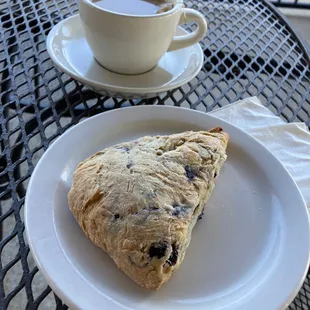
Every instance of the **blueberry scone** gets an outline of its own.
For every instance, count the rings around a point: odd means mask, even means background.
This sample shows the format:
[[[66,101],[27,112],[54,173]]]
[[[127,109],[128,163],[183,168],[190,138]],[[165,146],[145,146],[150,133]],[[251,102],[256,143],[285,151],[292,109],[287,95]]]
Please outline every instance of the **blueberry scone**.
[[[226,148],[229,136],[220,128],[216,128],[209,131],[194,132],[190,131],[166,136],[147,136],[134,141],[126,142],[104,149],[79,164],[74,174],[73,183],[68,195],[69,205],[72,212],[83,231],[92,242],[109,254],[119,268],[138,284],[149,289],[158,290],[163,284],[167,282],[175,270],[179,268],[191,239],[191,233],[194,226],[202,214],[205,205],[214,187],[214,182],[226,158]]]

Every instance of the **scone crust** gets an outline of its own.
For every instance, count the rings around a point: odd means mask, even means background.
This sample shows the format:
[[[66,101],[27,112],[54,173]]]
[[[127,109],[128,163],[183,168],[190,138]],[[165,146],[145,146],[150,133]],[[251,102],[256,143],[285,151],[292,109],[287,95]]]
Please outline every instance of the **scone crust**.
[[[108,253],[120,269],[141,286],[155,290],[159,289],[171,276],[173,272],[180,266],[190,241],[191,231],[203,209],[213,189],[215,180],[226,157],[226,149],[229,136],[219,127],[208,131],[192,132],[192,131],[166,136],[144,137],[137,140],[123,143],[107,148],[80,163],[74,174],[73,183],[68,196],[69,206],[74,216],[88,238],[99,247]]]

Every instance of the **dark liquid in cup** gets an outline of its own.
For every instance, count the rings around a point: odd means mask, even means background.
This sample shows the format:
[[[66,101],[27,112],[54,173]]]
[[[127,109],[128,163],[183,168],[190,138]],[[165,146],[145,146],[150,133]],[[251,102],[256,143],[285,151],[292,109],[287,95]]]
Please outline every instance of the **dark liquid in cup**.
[[[162,0],[163,1],[157,0],[159,1],[153,0],[101,0],[99,1],[92,1],[95,5],[106,10],[111,11],[116,13],[132,15],[148,15],[159,14],[168,11],[173,8],[173,4],[167,0],[168,1]]]

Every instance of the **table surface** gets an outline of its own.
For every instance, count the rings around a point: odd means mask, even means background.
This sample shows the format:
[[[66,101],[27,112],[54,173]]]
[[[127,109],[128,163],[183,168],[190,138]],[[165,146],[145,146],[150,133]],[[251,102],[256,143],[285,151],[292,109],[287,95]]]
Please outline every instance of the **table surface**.
[[[45,43],[46,37],[52,27],[60,21],[78,11],[77,0],[0,0],[0,71],[1,77],[0,104],[1,144],[0,167],[0,221],[1,225],[0,258],[0,309],[68,309],[53,293],[36,267],[25,239],[23,217],[23,210],[26,188],[35,165],[52,142],[71,126],[92,115],[111,109],[127,106],[155,104],[179,106],[207,112],[249,96],[256,96],[277,115],[289,122],[302,121],[310,126],[310,58],[302,42],[296,35],[283,16],[268,2],[257,0],[234,0],[186,1],[187,6],[201,11],[207,18],[209,25],[209,31],[202,43],[205,56],[203,68],[196,78],[184,86],[148,100],[128,100],[103,97],[92,92],[54,67],[47,53]],[[303,287],[289,309],[309,309],[310,303],[309,274]],[[190,32],[196,25],[186,25]]]

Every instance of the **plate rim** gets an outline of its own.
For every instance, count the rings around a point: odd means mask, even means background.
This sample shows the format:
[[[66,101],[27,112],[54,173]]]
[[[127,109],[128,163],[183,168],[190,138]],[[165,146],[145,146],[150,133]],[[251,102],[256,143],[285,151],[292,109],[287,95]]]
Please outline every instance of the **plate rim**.
[[[30,191],[32,190],[34,180],[37,172],[47,156],[50,149],[57,147],[59,141],[70,135],[76,128],[91,122],[96,118],[107,117],[112,114],[124,113],[129,109],[144,109],[155,110],[159,109],[182,110],[190,113],[203,115],[208,118],[215,119],[222,123],[224,125],[228,127],[228,132],[230,128],[248,137],[246,139],[253,139],[268,155],[268,156],[273,158],[278,164],[290,180],[295,186],[294,190],[303,204],[303,208],[307,217],[307,228],[310,233],[310,217],[306,203],[297,184],[285,166],[259,141],[257,139],[246,132],[231,124],[211,114],[185,108],[181,107],[165,106],[160,106],[146,106],[126,107],[118,109],[114,109],[106,112],[102,112],[86,119],[77,124],[74,125],[57,138],[57,139],[44,153],[35,167],[32,174],[29,182],[25,199],[24,212],[25,231],[27,239],[31,252],[36,264],[53,290],[70,307],[77,309],[85,309],[80,307],[82,306],[75,303],[73,298],[67,295],[66,292],[59,288],[54,280],[45,269],[38,256],[29,234],[28,225],[29,220],[28,217]],[[284,309],[293,301],[303,284],[306,277],[310,262],[310,239],[308,235],[308,253],[302,276],[298,281],[298,284],[287,298],[283,301],[280,309]]]
[[[174,84],[169,83],[164,85],[156,87],[144,87],[140,88],[136,87],[119,87],[121,86],[107,84],[92,80],[90,80],[81,75],[77,72],[72,70],[62,65],[58,60],[54,52],[53,45],[54,40],[56,33],[63,25],[71,20],[80,19],[79,14],[75,14],[61,21],[52,28],[47,37],[46,42],[47,51],[51,59],[57,68],[69,75],[70,77],[75,79],[83,84],[92,86],[100,91],[107,91],[114,92],[131,94],[133,95],[138,93],[144,95],[156,93],[160,93],[168,91],[179,87],[190,81],[200,72],[204,62],[204,54],[201,47],[199,43],[194,44],[188,48],[196,47],[197,51],[197,55],[199,56],[198,65],[191,75],[187,78]],[[188,33],[187,31],[179,26],[179,27],[184,33]]]

